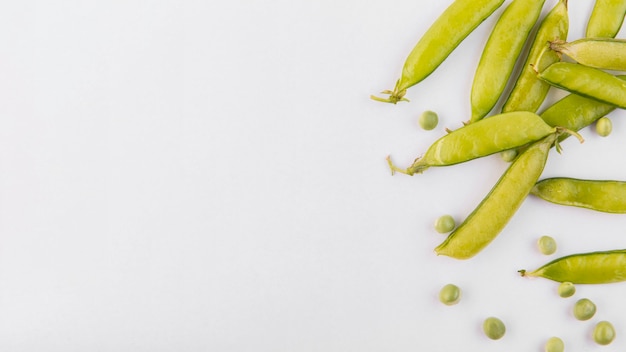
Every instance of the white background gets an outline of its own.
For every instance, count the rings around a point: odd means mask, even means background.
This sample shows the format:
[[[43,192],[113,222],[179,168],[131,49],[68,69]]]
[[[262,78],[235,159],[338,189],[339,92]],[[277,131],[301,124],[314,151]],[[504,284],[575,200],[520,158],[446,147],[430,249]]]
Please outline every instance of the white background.
[[[393,87],[409,50],[450,1],[199,1],[10,1],[0,7],[0,351],[542,351],[544,341],[553,334],[564,338],[568,352],[596,350],[590,336],[595,321],[610,320],[619,336],[607,350],[626,349],[625,284],[578,286],[575,298],[560,299],[553,281],[520,278],[517,269],[532,269],[560,255],[626,247],[626,217],[557,206],[529,197],[501,235],[478,256],[466,262],[436,256],[432,249],[444,239],[431,226],[439,215],[450,213],[460,222],[480,202],[508,165],[495,156],[452,167],[432,169],[417,176],[390,175],[384,159],[390,153],[398,165],[406,166],[448,128],[458,128],[469,116],[469,88],[485,39],[508,1],[467,39],[431,77],[408,91],[409,103],[390,105],[370,101],[369,95]],[[590,129],[581,131],[587,142],[565,141],[563,155],[552,153],[543,175],[626,180],[626,113],[615,111],[613,135],[601,139]],[[570,2],[570,40],[582,37],[592,0]],[[596,302],[599,311],[590,322],[577,322],[570,313],[575,300],[586,296]],[[482,335],[481,321],[492,314],[507,323],[507,335],[497,342]],[[464,290],[460,304],[448,308],[437,301],[438,288],[452,281]],[[554,236],[560,247],[551,258],[538,253],[534,242],[543,234]],[[416,117],[427,108],[439,113],[440,123],[435,131],[422,131]],[[564,94],[552,90],[548,103]],[[557,2],[547,0],[544,14]]]

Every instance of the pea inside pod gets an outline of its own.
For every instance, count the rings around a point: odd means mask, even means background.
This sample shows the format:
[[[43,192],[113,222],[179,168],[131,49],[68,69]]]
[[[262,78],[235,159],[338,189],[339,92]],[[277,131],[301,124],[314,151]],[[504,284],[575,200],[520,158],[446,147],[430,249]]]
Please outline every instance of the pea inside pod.
[[[382,94],[388,94],[389,98],[370,97],[377,101],[386,102],[395,104],[400,101],[409,101],[404,97],[407,89],[423,80],[431,74],[472,31],[494,12],[498,8],[503,4],[504,0],[455,0],[438,18],[430,27],[421,38],[408,56],[404,64],[401,75],[393,91],[385,90]]]
[[[626,250],[620,250],[604,251],[576,254],[570,255],[556,259],[548,263],[533,271],[519,270],[520,276],[535,277],[541,277],[559,282],[570,282],[574,284],[600,284],[620,282],[626,280]]]
[[[530,190],[531,194],[553,203],[563,205],[580,207],[597,211],[612,213],[626,213],[626,182],[622,181],[604,180],[589,180],[561,177],[554,177],[541,180]]]
[[[575,61],[583,65],[591,67],[609,70],[626,71],[626,40],[609,38],[583,38],[572,42],[556,41],[550,42],[550,48],[558,53],[566,55]]]

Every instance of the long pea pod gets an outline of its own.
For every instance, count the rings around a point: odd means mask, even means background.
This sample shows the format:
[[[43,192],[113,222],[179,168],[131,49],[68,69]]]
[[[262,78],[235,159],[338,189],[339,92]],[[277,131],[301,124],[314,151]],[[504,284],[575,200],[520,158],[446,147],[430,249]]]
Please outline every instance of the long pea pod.
[[[536,34],[528,56],[525,62],[514,86],[502,109],[502,112],[518,111],[521,110],[534,112],[538,110],[545,98],[550,87],[548,84],[538,79],[533,69],[530,64],[535,63],[540,56],[542,57],[541,66],[543,67],[559,61],[558,55],[553,52],[548,52],[542,55],[549,42],[557,39],[566,40],[569,27],[569,19],[567,9],[567,0],[560,0],[543,20]]]
[[[556,131],[555,127],[548,126],[540,116],[530,112],[520,111],[496,115],[462,127],[442,137],[433,143],[422,157],[416,159],[414,163],[405,170],[394,166],[388,158],[391,170],[411,175],[421,173],[429,167],[453,165],[507,150],[519,147],[538,140]]]
[[[626,81],[601,70],[578,64],[563,62],[557,62],[544,69],[537,72],[538,77],[548,83],[556,87],[609,104],[626,109]]]
[[[619,31],[626,15],[626,0],[596,0],[595,4],[588,22],[586,30],[586,37],[607,37],[614,38]]]
[[[556,259],[548,263],[533,271],[519,270],[520,276],[535,277],[541,277],[559,282],[570,282],[574,284],[600,284],[620,282],[626,280],[626,249],[620,250],[605,251],[575,254]]]
[[[546,0],[514,0],[504,11],[495,25],[487,42],[476,70],[470,96],[471,108],[471,117],[470,122],[478,121],[488,114],[495,105],[504,90],[527,38],[539,16]]]
[[[626,213],[626,182],[622,181],[608,180],[588,180],[560,177],[554,177],[545,179],[540,181],[531,189],[530,193],[547,201],[557,204],[571,206],[580,207],[602,212],[615,213]]]
[[[459,259],[469,259],[478,253],[497,237],[521,205],[541,174],[545,165],[550,148],[557,140],[560,131],[551,134],[541,140],[534,143],[514,160],[489,193],[474,210],[434,251],[439,255],[444,255]]]
[[[399,101],[408,101],[404,97],[408,88],[422,81],[434,71],[469,34],[498,8],[505,0],[455,0],[439,17],[424,34],[408,56],[404,64],[401,76],[393,91],[387,90],[381,93],[390,95],[387,99],[371,96],[373,100],[395,104]]]
[[[586,66],[609,70],[626,71],[626,40],[609,38],[583,38],[572,42],[556,41],[550,43],[550,48],[558,53],[566,55],[575,61]]]

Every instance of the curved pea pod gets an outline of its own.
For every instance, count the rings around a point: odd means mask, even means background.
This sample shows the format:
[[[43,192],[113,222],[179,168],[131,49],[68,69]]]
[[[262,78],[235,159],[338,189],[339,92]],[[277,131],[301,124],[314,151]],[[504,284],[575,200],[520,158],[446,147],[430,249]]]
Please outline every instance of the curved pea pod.
[[[596,0],[595,4],[588,22],[586,30],[586,37],[615,37],[622,25],[626,14],[626,0]]]
[[[517,59],[532,28],[540,15],[545,0],[514,0],[504,11],[494,27],[486,44],[474,77],[470,99],[472,112],[470,122],[478,121],[488,114],[495,105],[504,90],[514,68]]]
[[[626,213],[626,182],[609,180],[587,180],[559,177],[540,180],[532,189],[530,193],[550,202],[563,205],[580,207],[603,212],[614,213]]]
[[[550,48],[558,53],[566,55],[575,61],[586,66],[603,69],[621,71],[626,71],[626,40],[607,38],[584,38],[570,42],[556,41],[550,43]]]
[[[416,159],[412,165],[405,170],[397,168],[389,161],[392,171],[396,171],[410,175],[421,173],[429,167],[453,165],[506,150],[516,148],[538,140],[556,131],[555,127],[548,126],[540,116],[530,112],[521,111],[500,114],[465,126],[453,131],[434,142],[422,157]]]
[[[599,284],[620,282],[626,280],[626,249],[575,254],[559,258],[552,261],[531,272],[524,270],[519,270],[520,276],[537,277],[541,277],[559,282],[570,282],[574,284]]]
[[[569,19],[567,9],[567,0],[560,0],[543,20],[535,36],[531,49],[514,86],[502,109],[502,112],[518,111],[520,110],[536,112],[546,98],[550,85],[538,79],[531,64],[536,63],[541,56],[541,68],[542,68],[560,60],[557,53],[550,51],[545,52],[549,41],[559,40],[566,40],[569,27]]]
[[[558,133],[553,133],[534,143],[514,160],[489,193],[461,225],[448,236],[444,242],[434,249],[438,255],[444,255],[459,259],[469,259],[478,253],[497,237],[521,205],[541,174],[545,165],[550,148],[557,139]]]
[[[471,32],[503,4],[504,0],[455,0],[439,17],[424,34],[408,56],[404,64],[401,76],[393,91],[385,90],[382,94],[389,94],[389,98],[370,97],[375,100],[394,104],[400,101],[408,101],[404,97],[408,88],[420,82],[430,75],[451,53]]]
[[[558,62],[549,66],[542,71],[538,71],[537,75],[541,79],[556,87],[587,97],[619,107],[626,110],[626,81],[601,70],[578,64],[563,62]]]

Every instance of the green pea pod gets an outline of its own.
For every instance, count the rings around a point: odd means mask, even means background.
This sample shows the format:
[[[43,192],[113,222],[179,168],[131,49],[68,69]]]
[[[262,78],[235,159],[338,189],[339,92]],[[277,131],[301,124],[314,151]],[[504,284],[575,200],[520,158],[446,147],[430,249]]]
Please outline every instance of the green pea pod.
[[[569,20],[567,9],[567,0],[560,0],[557,4],[548,14],[542,22],[538,30],[528,56],[522,68],[522,70],[502,110],[504,112],[517,111],[521,110],[534,112],[538,110],[545,98],[550,87],[547,83],[543,82],[537,78],[535,73],[531,64],[536,63],[538,58],[542,56],[541,68],[555,62],[559,61],[558,53],[552,52],[547,52],[542,55],[548,45],[548,41],[561,40],[566,40],[568,32]]]
[[[608,37],[612,38],[616,36],[622,26],[626,12],[626,0],[596,0],[595,4],[588,22],[586,32],[586,37]]]
[[[410,167],[405,170],[397,168],[389,161],[392,171],[396,171],[410,175],[421,173],[426,169],[433,166],[445,166],[457,164],[503,151],[519,147],[538,140],[556,131],[554,127],[548,126],[541,117],[531,112],[520,111],[500,114],[465,126],[453,131],[434,142],[423,156],[417,159]]]
[[[486,44],[474,77],[470,98],[472,112],[470,122],[478,121],[488,114],[498,101],[509,79],[529,33],[540,15],[545,0],[514,0],[504,11],[495,26]]]
[[[570,282],[574,284],[599,284],[620,282],[626,280],[626,249],[618,250],[584,253],[571,255],[559,258],[552,261],[531,272],[524,270],[518,270],[522,276],[537,277],[541,277],[559,282]]]
[[[626,81],[601,70],[578,64],[563,62],[558,62],[549,66],[544,70],[537,73],[539,78],[552,85],[565,90],[609,104],[626,109]]]
[[[459,259],[469,259],[478,253],[492,241],[503,229],[522,203],[541,174],[545,165],[550,148],[556,142],[559,132],[548,135],[543,139],[534,143],[516,158],[489,193],[468,217],[435,250],[438,255],[444,255]]]
[[[545,179],[540,181],[532,188],[530,193],[543,199],[556,204],[580,207],[603,212],[614,213],[626,213],[626,182],[609,180],[587,180],[559,177]]]
[[[410,53],[405,62],[401,77],[397,82],[393,91],[385,90],[382,94],[389,94],[389,98],[370,97],[375,100],[394,104],[400,101],[408,101],[404,96],[408,88],[422,81],[434,71],[469,34],[498,8],[503,4],[504,0],[455,0],[438,18],[425,33]]]
[[[626,40],[609,38],[585,38],[567,43],[562,41],[550,42],[550,48],[558,53],[566,55],[575,61],[586,66],[609,70],[626,71]]]

